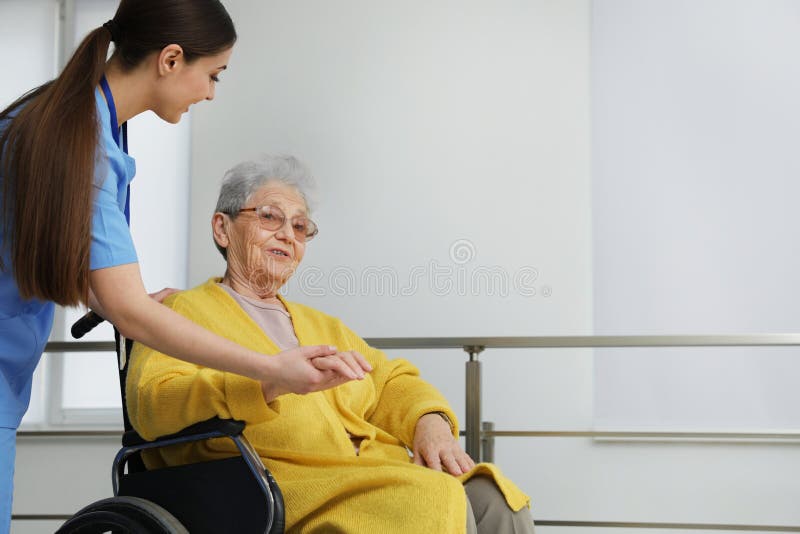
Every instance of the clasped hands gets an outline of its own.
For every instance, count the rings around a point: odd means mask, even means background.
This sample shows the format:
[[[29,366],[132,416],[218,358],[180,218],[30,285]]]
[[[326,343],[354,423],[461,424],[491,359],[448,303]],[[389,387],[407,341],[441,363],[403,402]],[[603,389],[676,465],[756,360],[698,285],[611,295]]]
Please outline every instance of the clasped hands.
[[[262,391],[266,402],[270,402],[280,395],[288,393],[304,394],[336,387],[352,380],[362,380],[373,368],[362,355],[355,351],[340,352],[333,346],[320,345],[293,348],[282,352],[270,358],[270,362],[275,365],[274,371],[268,380],[261,380]]]

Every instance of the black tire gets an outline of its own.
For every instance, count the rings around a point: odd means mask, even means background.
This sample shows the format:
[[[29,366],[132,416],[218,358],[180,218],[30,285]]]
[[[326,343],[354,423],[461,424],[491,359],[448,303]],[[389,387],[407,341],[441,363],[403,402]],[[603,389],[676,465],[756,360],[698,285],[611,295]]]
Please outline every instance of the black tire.
[[[188,532],[178,520],[162,507],[150,501],[135,497],[115,497],[98,501],[87,506],[82,509],[60,527],[56,534],[97,534],[109,532],[127,534],[188,534]]]

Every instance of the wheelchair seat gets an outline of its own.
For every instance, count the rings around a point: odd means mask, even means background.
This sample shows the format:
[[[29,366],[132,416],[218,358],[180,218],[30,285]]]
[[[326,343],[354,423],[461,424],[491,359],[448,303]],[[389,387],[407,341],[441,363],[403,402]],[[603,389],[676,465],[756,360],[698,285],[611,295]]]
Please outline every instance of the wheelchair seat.
[[[284,530],[284,512],[282,496],[277,484],[252,447],[243,436],[244,422],[214,418],[190,426],[174,434],[146,441],[133,430],[128,417],[125,395],[125,382],[127,374],[127,357],[134,342],[123,337],[115,330],[125,432],[122,439],[122,447],[113,462],[112,483],[114,497],[98,501],[83,508],[62,525],[56,534],[89,534],[107,532],[121,532],[133,534],[206,534],[237,533],[282,534]],[[152,470],[145,469],[140,453],[148,449],[220,437],[232,439],[242,455],[234,457]],[[88,329],[81,333],[77,323],[73,328],[73,336],[81,337]]]

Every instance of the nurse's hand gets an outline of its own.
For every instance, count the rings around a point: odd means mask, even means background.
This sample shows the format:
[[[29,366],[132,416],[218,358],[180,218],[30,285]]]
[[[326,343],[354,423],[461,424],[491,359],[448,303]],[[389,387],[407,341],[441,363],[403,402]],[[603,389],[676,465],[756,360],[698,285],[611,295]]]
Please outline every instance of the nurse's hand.
[[[157,301],[157,302],[162,303],[165,298],[174,293],[180,292],[181,290],[173,288],[166,288],[154,293],[149,293],[149,297]]]
[[[348,376],[352,379],[364,379],[365,373],[372,372],[372,367],[363,355],[356,351],[347,351],[343,352],[338,352],[333,355],[313,358],[311,362],[317,369],[324,372],[329,371],[334,371],[344,376]]]
[[[353,380],[363,379],[366,373],[373,369],[363,357],[352,352],[338,352],[335,347],[322,345],[301,347],[287,350],[268,358],[269,363],[275,365],[269,379],[261,381],[261,389],[266,402],[270,402],[279,396],[287,393],[304,394],[329,389]]]

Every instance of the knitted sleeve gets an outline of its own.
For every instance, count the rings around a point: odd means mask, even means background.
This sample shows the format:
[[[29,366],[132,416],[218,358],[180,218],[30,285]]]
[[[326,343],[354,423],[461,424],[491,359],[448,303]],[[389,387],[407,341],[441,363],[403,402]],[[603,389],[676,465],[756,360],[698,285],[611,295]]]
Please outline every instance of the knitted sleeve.
[[[405,359],[397,359],[389,360],[383,352],[370,346],[353,332],[343,326],[343,335],[357,351],[365,357],[373,367],[372,378],[375,385],[375,402],[367,412],[368,421],[396,437],[408,447],[412,446],[417,421],[425,414],[433,412],[444,412],[452,422],[454,436],[458,438],[458,426],[457,419],[445,397],[432,385],[420,377],[418,369]]]

